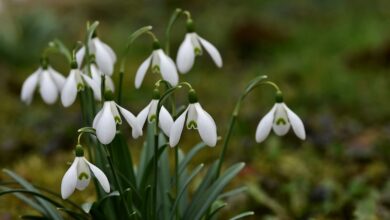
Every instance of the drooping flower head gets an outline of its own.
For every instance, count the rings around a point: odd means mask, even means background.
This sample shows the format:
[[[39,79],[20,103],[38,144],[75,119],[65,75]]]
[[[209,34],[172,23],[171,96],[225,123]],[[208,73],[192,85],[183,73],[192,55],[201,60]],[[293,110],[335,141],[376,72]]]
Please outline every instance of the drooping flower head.
[[[106,99],[103,105],[102,109],[98,112],[93,121],[93,128],[96,129],[96,135],[99,141],[103,144],[108,144],[112,142],[116,134],[116,125],[122,123],[121,114],[133,130],[133,136],[138,137],[142,135],[142,131],[135,116],[129,111],[120,106],[113,101],[112,95],[107,95],[111,93],[107,91],[105,95]]]
[[[276,102],[272,109],[262,118],[257,127],[256,134],[256,141],[259,143],[265,140],[265,139],[269,134],[272,129],[278,136],[282,136],[288,133],[291,126],[296,136],[303,140],[306,138],[306,135],[303,122],[293,111],[291,111],[283,101],[282,93],[279,91],[276,96]]]
[[[111,47],[106,44],[99,39],[96,34],[96,32],[95,31],[89,43],[89,53],[95,56],[96,63],[99,68],[103,73],[103,74],[111,76],[113,73],[114,68],[114,64],[115,64],[117,59],[115,54]],[[85,56],[86,51],[84,46],[79,50],[77,51],[76,56],[78,65],[81,66]]]
[[[77,93],[84,90],[86,85],[91,88],[94,94],[95,99],[99,101],[101,100],[101,89],[100,82],[97,82],[87,75],[83,73],[78,68],[76,61],[73,61],[71,65],[71,70],[66,80],[64,87],[61,92],[61,101],[64,107],[68,107],[73,104],[76,99],[77,95]]]
[[[185,122],[187,129],[197,129],[201,138],[208,146],[213,147],[216,145],[217,139],[217,130],[216,125],[213,119],[201,106],[198,101],[198,99],[194,90],[190,90],[189,95],[189,105],[185,111],[178,117],[172,126],[170,132],[169,143],[172,148],[177,145],[180,139],[183,129]]]
[[[65,82],[65,78],[59,73],[51,67],[49,65],[47,59],[43,58],[41,61],[41,67],[39,68],[32,74],[27,78],[23,84],[21,94],[21,99],[24,103],[29,104],[32,102],[34,94],[36,89],[39,88],[39,92],[44,102],[48,104],[53,104],[56,102],[57,98],[63,87]]]
[[[162,78],[163,79],[169,82],[172,86],[176,86],[178,83],[178,75],[175,64],[171,58],[165,54],[163,50],[162,50],[158,41],[153,42],[153,51],[151,55],[144,61],[138,69],[136,73],[135,80],[135,87],[138,89],[141,85],[147,72],[150,66],[153,73],[161,74]]]
[[[207,51],[213,60],[217,67],[221,68],[223,64],[221,56],[216,47],[209,42],[198,35],[194,30],[194,26],[193,22],[190,18],[187,22],[187,33],[184,40],[181,44],[178,51],[176,61],[179,72],[183,73],[187,73],[192,67],[195,61],[195,57],[203,54],[203,50],[202,47]]]
[[[89,185],[91,178],[91,172],[99,182],[105,192],[108,193],[110,192],[110,185],[108,180],[105,174],[97,167],[89,162],[84,156],[84,152],[82,146],[78,145],[75,152],[76,157],[72,164],[65,174],[62,180],[61,187],[61,195],[63,199],[66,199],[77,189],[81,191],[85,189]]]
[[[154,90],[153,98],[151,102],[137,115],[137,120],[140,128],[142,129],[146,121],[150,122],[151,123],[157,119],[158,101],[159,103],[160,95],[158,90]],[[171,126],[172,128],[173,122],[173,118],[164,106],[162,106],[159,114],[158,121],[159,119],[158,124],[159,126],[162,130],[165,135],[169,137]],[[136,138],[138,137],[136,135],[133,131],[133,137]]]

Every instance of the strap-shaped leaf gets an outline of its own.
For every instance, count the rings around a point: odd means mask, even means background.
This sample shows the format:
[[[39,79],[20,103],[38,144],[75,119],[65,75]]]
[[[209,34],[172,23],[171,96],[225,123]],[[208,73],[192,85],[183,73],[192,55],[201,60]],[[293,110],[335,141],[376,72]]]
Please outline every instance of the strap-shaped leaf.
[[[184,219],[200,219],[206,212],[211,205],[218,197],[220,193],[224,188],[242,169],[245,165],[244,163],[239,163],[232,166],[224,172],[222,176],[221,176],[215,181],[213,183],[197,201],[193,201],[190,206],[189,210],[185,213]]]
[[[44,199],[40,197],[43,197],[41,196],[35,196],[35,197],[41,205],[46,211],[46,214],[52,218],[56,220],[60,220],[63,219],[54,206]],[[4,172],[13,179],[17,182],[23,187],[29,191],[31,191],[37,194],[41,195],[39,191],[37,189],[24,179],[15,173],[7,169],[3,169],[3,173]]]
[[[13,195],[15,196],[22,201],[28,205],[35,210],[41,213],[41,214],[45,214],[45,211],[39,203],[38,204],[36,200],[31,199],[20,193],[14,193]],[[3,186],[0,186],[0,192],[3,191],[12,190],[11,188]]]
[[[237,220],[245,217],[254,215],[254,212],[252,211],[249,211],[242,213],[232,218],[229,219],[231,220]]]
[[[201,142],[196,145],[186,154],[182,160],[179,165],[179,173],[182,173],[194,156],[196,156],[198,152],[207,146],[204,142]]]
[[[234,196],[241,193],[245,192],[249,189],[248,188],[247,186],[242,186],[244,187],[240,187],[229,191],[222,194],[217,198],[219,199],[223,199]]]

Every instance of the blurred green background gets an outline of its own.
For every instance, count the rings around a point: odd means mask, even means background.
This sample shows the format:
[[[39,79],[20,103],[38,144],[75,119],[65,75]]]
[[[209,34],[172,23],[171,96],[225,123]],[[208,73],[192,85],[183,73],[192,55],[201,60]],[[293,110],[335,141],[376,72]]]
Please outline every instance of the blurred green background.
[[[242,210],[253,210],[257,213],[252,219],[357,219],[365,220],[390,219],[390,123],[390,104],[389,99],[390,75],[390,1],[386,0],[273,0],[247,0],[243,1],[225,0],[159,0],[155,1],[89,0],[46,1],[40,0],[0,0],[0,166],[12,169],[34,183],[58,192],[62,175],[73,156],[71,152],[76,140],[76,131],[81,125],[81,116],[78,102],[66,110],[60,103],[50,106],[45,105],[37,94],[31,106],[25,106],[19,99],[22,82],[39,66],[39,57],[49,41],[58,38],[71,48],[84,37],[86,21],[100,20],[98,34],[101,39],[113,47],[119,57],[130,33],[145,25],[152,25],[159,39],[164,43],[164,32],[171,14],[177,6],[191,11],[199,35],[213,43],[221,52],[224,63],[223,69],[217,69],[207,54],[197,58],[192,72],[180,76],[181,80],[190,82],[198,92],[202,105],[216,120],[219,135],[223,135],[236,99],[248,81],[259,74],[266,74],[282,88],[287,105],[301,117],[306,127],[307,140],[302,142],[291,132],[281,139],[273,134],[262,144],[255,143],[254,137],[257,124],[264,114],[272,107],[274,100],[272,88],[265,87],[257,90],[245,100],[228,154],[227,164],[244,160],[248,165],[234,184],[250,186],[248,192],[232,199],[225,213],[237,213]],[[134,89],[134,72],[151,51],[151,40],[145,36],[131,49],[125,79],[125,107],[136,114],[148,103],[155,78],[148,74],[141,90]],[[22,203],[10,196],[0,197],[0,219],[10,219],[29,212]],[[177,49],[185,34],[185,20],[181,19],[174,26],[172,36],[172,58],[176,58]],[[70,68],[63,57],[54,54],[51,58],[54,68],[66,75]],[[220,145],[208,150],[196,161],[208,162],[217,157],[221,149]],[[76,193],[72,198],[80,204],[94,199],[93,189],[89,188],[89,192]],[[185,131],[181,146],[190,146],[199,141],[198,136]],[[128,134],[131,150],[138,152],[143,140],[132,140]],[[178,103],[185,103],[185,97],[178,95]],[[182,147],[185,152],[189,147]]]

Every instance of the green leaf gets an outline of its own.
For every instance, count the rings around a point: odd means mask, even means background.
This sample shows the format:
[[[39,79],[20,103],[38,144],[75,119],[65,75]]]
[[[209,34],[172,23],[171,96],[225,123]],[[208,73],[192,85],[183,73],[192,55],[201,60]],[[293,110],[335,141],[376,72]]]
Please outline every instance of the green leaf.
[[[254,215],[254,212],[252,211],[249,211],[242,213],[232,218],[229,219],[231,220],[237,220],[245,217]]]
[[[147,134],[145,142],[143,145],[140,157],[140,159],[137,171],[137,185],[140,186],[142,178],[144,175],[148,160],[149,162],[152,157],[153,157],[154,141],[154,123],[147,123]]]
[[[170,166],[170,161],[169,154],[168,149],[164,150],[158,162],[159,163],[158,182],[158,198],[159,204],[158,204],[160,212],[159,215],[163,219],[169,219],[170,209],[172,205],[172,204],[167,193],[169,193],[171,189],[172,185],[171,183]],[[164,144],[168,143],[165,137],[161,132],[159,138],[159,143]]]
[[[186,168],[188,164],[192,159],[192,158],[198,154],[198,152],[207,146],[204,142],[201,142],[194,146],[184,157],[181,161],[179,165],[179,173],[182,173]]]
[[[206,218],[206,220],[210,220],[214,218],[219,211],[227,205],[227,203],[224,203],[219,200],[217,200],[217,202],[216,200],[212,206],[212,208],[210,213]]]
[[[248,189],[248,187],[246,186],[242,186],[244,187],[240,187],[230,191],[224,193],[219,196],[218,199],[224,199],[228,197],[231,197],[236,195],[247,191]]]
[[[172,206],[172,210],[170,216],[171,216],[170,218],[171,220],[175,212],[176,206],[180,203],[181,197],[182,197],[184,193],[191,181],[201,170],[204,166],[204,164],[201,164],[196,167],[188,178],[185,182],[183,186],[181,186],[180,191],[177,197],[176,197],[174,205]]]
[[[377,202],[379,198],[379,195],[377,191],[373,190],[372,190],[367,197],[361,200],[357,203],[356,208],[354,211],[354,215],[356,220],[373,220],[380,219],[378,215],[377,214]]]
[[[31,184],[15,173],[7,169],[3,169],[3,173],[4,172],[9,176],[12,178],[22,186],[29,191],[31,191],[41,196],[35,197],[45,210],[47,215],[56,220],[62,219],[62,218],[53,205],[46,201],[44,200],[48,197],[43,196],[44,199],[41,198],[42,196],[38,190],[34,187]]]
[[[40,204],[38,204],[36,200],[33,200],[27,197],[20,193],[14,193],[13,195],[15,196],[22,201],[34,209],[42,214],[45,214],[45,210],[42,208]],[[3,186],[0,186],[0,192],[3,191],[13,190],[11,188]]]
[[[239,163],[232,166],[228,169],[215,181],[213,183],[198,200],[195,200],[190,204],[189,209],[186,213],[184,219],[200,219],[206,212],[211,205],[218,197],[218,196],[224,188],[242,169],[246,165],[243,163]]]

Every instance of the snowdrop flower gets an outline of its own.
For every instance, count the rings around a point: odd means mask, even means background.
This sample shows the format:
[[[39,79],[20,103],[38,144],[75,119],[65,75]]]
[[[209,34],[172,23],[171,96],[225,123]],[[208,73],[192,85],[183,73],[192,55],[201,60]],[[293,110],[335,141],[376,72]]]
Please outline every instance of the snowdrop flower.
[[[157,109],[160,96],[159,95],[158,90],[154,92],[154,93],[152,101],[137,115],[137,118],[139,126],[141,129],[143,127],[147,118],[149,123],[153,122],[157,118],[156,113],[157,115]],[[165,135],[169,137],[171,127],[172,127],[173,123],[173,119],[172,117],[164,106],[162,106],[160,110],[159,117],[159,126],[162,130]],[[137,135],[134,133],[134,129],[133,131],[133,137],[137,139]]]
[[[272,109],[262,118],[257,127],[256,134],[256,141],[259,143],[265,140],[265,139],[269,134],[272,128],[278,136],[284,136],[289,130],[291,126],[294,132],[300,139],[304,140],[306,137],[305,131],[303,123],[299,117],[295,113],[291,111],[283,101],[282,95],[278,91],[276,98],[276,102]]]
[[[221,56],[217,49],[209,42],[201,37],[196,33],[194,31],[192,20],[187,21],[187,26],[188,30],[184,40],[181,44],[178,51],[176,61],[179,72],[183,73],[187,73],[192,67],[194,63],[196,56],[199,56],[203,54],[202,47],[207,51],[213,60],[217,67],[221,68],[223,64]]]
[[[105,101],[102,109],[98,112],[93,121],[93,128],[96,129],[96,135],[99,141],[103,144],[107,144],[111,143],[115,136],[116,132],[116,125],[122,123],[121,117],[119,113],[120,112],[127,122],[132,128],[132,132],[134,137],[138,137],[142,135],[142,130],[138,123],[138,121],[134,115],[130,112],[122,107],[118,105],[113,101]]]
[[[99,85],[99,89],[101,88],[102,78],[103,75],[105,78],[105,89],[114,92],[115,88],[114,83],[111,77],[102,73],[102,71],[97,67],[95,63],[91,63],[90,70],[91,68],[91,72],[92,80],[96,82],[97,85]]]
[[[169,82],[172,86],[176,86],[178,83],[178,75],[175,64],[171,58],[164,53],[160,46],[158,42],[154,42],[153,47],[153,51],[151,55],[144,61],[138,69],[136,73],[135,80],[135,87],[138,89],[141,85],[149,67],[151,67],[153,73],[160,73],[163,79]]]
[[[93,36],[91,40],[90,39],[89,47],[90,53],[94,55],[95,57],[96,62],[99,68],[103,73],[111,76],[113,73],[114,65],[117,59],[115,54],[111,47],[106,44],[100,40],[97,36]],[[76,54],[77,62],[80,67],[81,65],[83,60],[86,52],[85,50],[85,46],[84,45]]]
[[[173,147],[177,145],[180,139],[185,122],[187,121],[186,125],[188,129],[197,129],[199,133],[201,138],[208,146],[213,147],[216,145],[217,139],[217,132],[216,125],[213,119],[201,106],[198,102],[195,92],[192,90],[190,90],[189,95],[189,99],[190,103],[186,110],[178,117],[172,126],[170,131],[169,142],[170,146]]]
[[[81,191],[85,189],[88,186],[91,179],[91,171],[106,193],[110,192],[110,185],[108,180],[106,176],[99,168],[92,164],[84,157],[84,153],[81,145],[76,146],[76,157],[72,164],[65,174],[62,180],[61,187],[61,194],[63,199],[66,199],[77,189]]]
[[[78,92],[84,90],[86,84],[91,88],[94,94],[95,99],[100,101],[101,99],[101,91],[100,84],[99,84],[94,80],[85,74],[80,71],[77,67],[77,63],[75,62],[73,63],[72,64],[72,68],[67,78],[64,86],[61,92],[61,101],[64,107],[68,107],[73,104],[76,98]]]
[[[35,90],[39,87],[39,91],[44,102],[48,104],[52,104],[56,102],[58,96],[64,85],[65,81],[65,77],[64,77],[46,63],[45,64],[28,77],[23,84],[21,94],[21,100],[28,105],[32,102]]]

